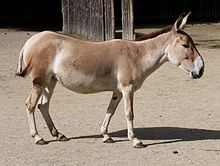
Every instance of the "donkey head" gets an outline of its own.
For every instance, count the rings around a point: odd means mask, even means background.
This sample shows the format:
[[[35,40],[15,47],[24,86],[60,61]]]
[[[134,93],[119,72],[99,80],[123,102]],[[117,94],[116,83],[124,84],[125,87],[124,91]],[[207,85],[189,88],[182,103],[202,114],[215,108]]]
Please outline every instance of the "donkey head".
[[[180,15],[178,19],[176,21],[173,27],[171,32],[172,36],[172,40],[171,44],[167,47],[166,52],[168,58],[170,62],[176,65],[180,68],[189,73],[191,78],[195,79],[199,78],[203,75],[204,69],[204,63],[203,59],[196,48],[196,47],[192,39],[187,33],[183,31],[183,29],[186,24],[188,18],[191,13],[190,11],[184,18],[184,14]]]

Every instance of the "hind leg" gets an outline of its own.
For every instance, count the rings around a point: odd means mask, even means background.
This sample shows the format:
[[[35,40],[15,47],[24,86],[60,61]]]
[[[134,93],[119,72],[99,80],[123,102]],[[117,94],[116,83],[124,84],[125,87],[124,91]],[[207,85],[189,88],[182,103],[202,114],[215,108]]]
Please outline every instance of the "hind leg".
[[[34,113],[36,106],[37,103],[42,93],[42,90],[43,88],[37,85],[33,85],[32,89],[28,98],[26,102],[27,109],[28,123],[29,121],[30,132],[31,136],[35,139],[35,144],[46,144],[46,143],[43,139],[38,133],[36,126],[36,123]]]
[[[41,101],[38,107],[42,114],[43,118],[44,118],[50,132],[52,136],[57,137],[58,140],[61,141],[68,141],[68,138],[64,137],[66,136],[64,135],[57,130],[53,122],[49,113],[49,106],[52,94],[55,87],[57,81],[53,78],[52,78],[50,82],[43,91],[42,94]]]

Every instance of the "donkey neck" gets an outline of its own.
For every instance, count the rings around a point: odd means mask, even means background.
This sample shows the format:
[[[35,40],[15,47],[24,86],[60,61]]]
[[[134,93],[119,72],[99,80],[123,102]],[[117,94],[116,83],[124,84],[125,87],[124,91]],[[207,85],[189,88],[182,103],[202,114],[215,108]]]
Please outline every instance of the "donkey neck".
[[[141,63],[142,70],[143,74],[144,72],[145,78],[158,68],[167,61],[168,61],[166,50],[169,46],[170,45],[172,40],[172,36],[171,32],[166,32],[168,33],[164,33],[154,38],[142,41],[143,42],[140,42],[143,52],[143,56],[140,63]]]

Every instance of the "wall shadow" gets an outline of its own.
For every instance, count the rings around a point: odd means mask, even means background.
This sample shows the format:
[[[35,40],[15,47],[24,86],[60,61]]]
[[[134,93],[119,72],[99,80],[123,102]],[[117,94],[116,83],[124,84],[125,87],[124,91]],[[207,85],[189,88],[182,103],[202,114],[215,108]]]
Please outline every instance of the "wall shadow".
[[[197,40],[195,44],[195,45],[200,46],[211,49],[220,49],[220,39],[213,39],[209,40]]]

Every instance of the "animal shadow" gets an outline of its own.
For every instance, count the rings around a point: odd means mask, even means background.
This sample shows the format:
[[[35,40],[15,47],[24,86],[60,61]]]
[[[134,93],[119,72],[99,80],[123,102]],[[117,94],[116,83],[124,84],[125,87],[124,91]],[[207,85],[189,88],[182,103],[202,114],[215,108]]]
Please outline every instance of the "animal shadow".
[[[145,146],[155,145],[160,144],[165,144],[177,142],[191,141],[208,140],[213,140],[220,139],[220,131],[216,130],[210,130],[202,129],[190,128],[170,127],[151,127],[149,128],[136,128],[135,130],[136,136],[142,140],[165,140],[165,141],[153,143],[151,144],[146,144]],[[118,131],[111,133],[111,136],[116,137],[126,137],[127,133],[127,130],[120,130],[122,131]]]
[[[179,142],[189,141],[210,140],[215,140],[220,139],[220,131],[218,130],[212,130],[202,129],[190,128],[170,127],[151,127],[147,128],[135,128],[135,132],[137,137],[141,140],[165,140],[161,142],[157,142],[149,144],[145,144],[145,148],[147,146],[151,146],[161,144],[165,144]],[[121,130],[110,133],[111,137],[115,137],[124,138],[119,140],[117,140],[117,138],[115,142],[128,141],[127,136],[127,130]],[[95,135],[88,135],[73,137],[69,138],[70,140],[79,139],[102,138],[102,134],[99,134]],[[53,142],[56,140],[50,140],[52,141],[47,141],[49,142]]]

